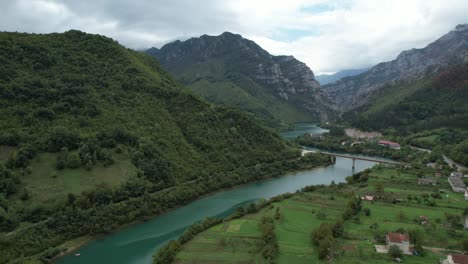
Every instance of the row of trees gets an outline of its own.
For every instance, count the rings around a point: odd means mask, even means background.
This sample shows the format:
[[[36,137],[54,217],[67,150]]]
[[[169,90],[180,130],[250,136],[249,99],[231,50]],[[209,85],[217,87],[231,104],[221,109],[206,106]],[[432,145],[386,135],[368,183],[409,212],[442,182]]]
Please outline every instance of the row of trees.
[[[311,240],[313,245],[317,247],[319,259],[332,259],[337,253],[336,243],[335,239],[343,236],[344,232],[344,219],[338,219],[333,225],[329,223],[323,223],[317,228],[312,231],[310,235]]]
[[[273,263],[278,253],[279,249],[277,239],[275,233],[275,229],[274,218],[267,216],[261,218],[259,225],[261,232],[261,236],[262,242],[260,248],[261,254],[267,263]]]
[[[343,213],[342,217],[337,219],[334,224],[328,223],[322,223],[319,227],[315,229],[311,232],[310,237],[312,244],[317,247],[319,259],[326,259],[330,260],[338,254],[338,250],[336,246],[336,239],[342,237],[344,234],[344,225],[345,221],[351,218],[359,213],[362,209],[361,205],[362,201],[359,197],[351,197],[348,202],[345,210]],[[336,187],[330,187],[335,189]],[[370,211],[368,213],[370,216]]]

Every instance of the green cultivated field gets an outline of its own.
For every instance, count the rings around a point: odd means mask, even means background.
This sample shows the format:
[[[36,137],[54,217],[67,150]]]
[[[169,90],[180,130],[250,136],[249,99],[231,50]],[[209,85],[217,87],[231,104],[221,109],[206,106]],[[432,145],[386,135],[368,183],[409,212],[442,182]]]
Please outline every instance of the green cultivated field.
[[[362,195],[375,192],[376,183],[383,183],[384,191],[381,199],[374,202],[364,201],[361,207],[370,209],[370,215],[366,216],[362,210],[355,216],[345,222],[344,236],[336,240],[338,254],[331,263],[395,263],[388,254],[380,254],[375,251],[373,244],[384,244],[385,233],[402,229],[406,231],[418,229],[424,234],[422,246],[445,249],[426,249],[424,257],[418,256],[403,256],[404,263],[436,263],[446,257],[447,250],[461,250],[460,240],[468,237],[468,233],[460,227],[450,228],[446,214],[461,216],[458,224],[462,224],[462,216],[464,208],[468,207],[468,201],[463,200],[463,194],[456,194],[449,191],[438,196],[439,188],[449,190],[445,178],[439,180],[438,186],[422,186],[417,184],[417,177],[408,171],[379,166],[369,173],[369,180],[365,183],[353,184],[342,187],[336,186],[305,193],[299,193],[289,199],[276,202],[256,213],[246,215],[239,219],[226,221],[209,229],[182,246],[182,250],[177,254],[175,263],[266,263],[260,252],[261,233],[259,227],[260,219],[264,216],[273,217],[278,206],[281,217],[275,221],[275,232],[279,246],[279,253],[277,263],[297,264],[304,263],[323,263],[318,258],[317,248],[311,244],[310,232],[324,222],[334,223],[343,213],[350,198],[354,195]],[[428,216],[428,224],[420,225],[419,216]],[[403,199],[401,203],[392,201],[395,199]]]

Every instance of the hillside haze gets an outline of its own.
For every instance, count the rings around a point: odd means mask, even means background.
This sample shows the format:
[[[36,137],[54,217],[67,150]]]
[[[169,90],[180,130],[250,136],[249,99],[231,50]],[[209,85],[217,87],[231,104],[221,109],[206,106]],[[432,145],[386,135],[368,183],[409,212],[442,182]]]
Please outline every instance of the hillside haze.
[[[192,38],[183,42],[177,41],[168,44],[159,49],[154,48],[147,50],[147,53],[155,57],[161,64],[168,71],[195,93],[212,102],[242,109],[252,113],[259,117],[267,123],[273,126],[279,122],[288,123],[300,121],[314,121],[332,119],[335,112],[330,102],[323,94],[313,72],[303,63],[291,56],[274,56],[270,54],[255,43],[238,35],[227,32],[217,36],[210,36],[204,35],[198,38]]]
[[[453,66],[468,62],[468,24],[458,25],[454,30],[453,30],[441,37],[424,48],[407,50],[400,53],[396,59],[389,62],[384,62],[377,65],[365,72],[355,76],[343,78],[335,83],[323,86],[323,90],[333,101],[339,107],[341,112],[346,112],[371,102],[376,96],[380,96],[380,92],[386,87],[403,85],[432,76],[445,70]]]
[[[324,85],[335,82],[343,78],[357,75],[362,73],[368,70],[368,68],[365,68],[361,69],[350,69],[339,71],[333,74],[328,74],[318,75],[316,76],[316,80],[322,85]]]

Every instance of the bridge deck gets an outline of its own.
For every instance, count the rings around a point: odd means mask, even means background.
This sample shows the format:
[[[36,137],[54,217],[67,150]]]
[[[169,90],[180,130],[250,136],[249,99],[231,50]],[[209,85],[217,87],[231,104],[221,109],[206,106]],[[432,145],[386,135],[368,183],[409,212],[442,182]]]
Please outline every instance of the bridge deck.
[[[339,157],[352,159],[357,160],[371,161],[372,162],[383,163],[400,165],[404,164],[400,162],[399,162],[384,160],[371,158],[359,157],[350,156],[342,154],[331,153],[327,152],[321,152],[309,150],[303,150],[302,152],[302,156],[308,153],[320,153],[325,155]]]

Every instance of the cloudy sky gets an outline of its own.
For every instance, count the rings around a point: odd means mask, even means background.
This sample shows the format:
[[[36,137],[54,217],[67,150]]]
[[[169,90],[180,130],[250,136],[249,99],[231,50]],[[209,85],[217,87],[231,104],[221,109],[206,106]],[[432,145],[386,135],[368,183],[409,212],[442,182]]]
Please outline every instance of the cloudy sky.
[[[382,61],[390,60],[397,56],[402,50],[423,47],[461,23],[468,23],[468,0],[266,0],[73,0],[0,0],[0,31],[12,31],[41,33],[58,32],[74,29],[106,35],[115,39],[125,46],[136,49],[144,49],[152,46],[159,47],[168,42],[178,39],[186,39],[204,34],[217,35],[227,31],[237,33],[255,41],[272,54],[279,55],[293,55],[313,69],[315,73],[330,73],[345,69],[368,67]]]

